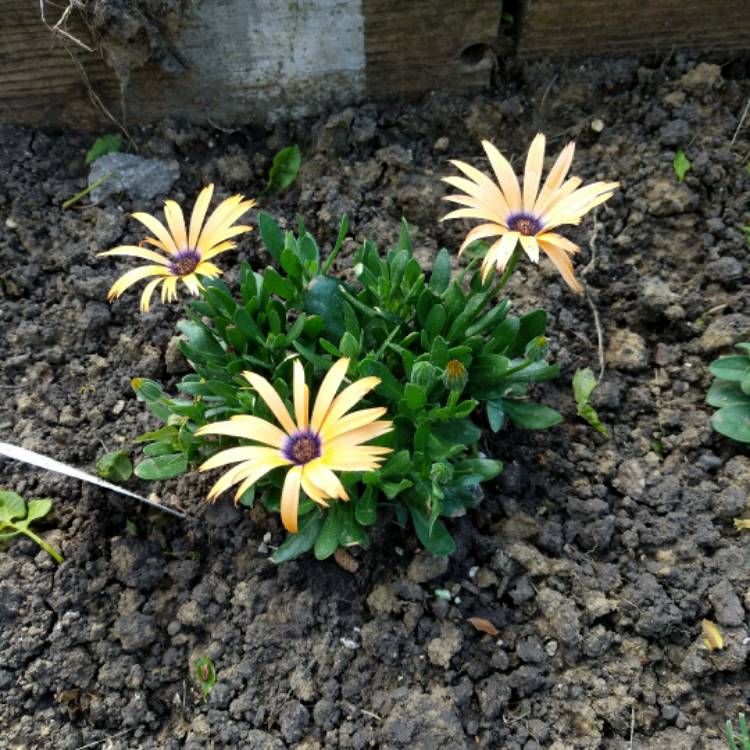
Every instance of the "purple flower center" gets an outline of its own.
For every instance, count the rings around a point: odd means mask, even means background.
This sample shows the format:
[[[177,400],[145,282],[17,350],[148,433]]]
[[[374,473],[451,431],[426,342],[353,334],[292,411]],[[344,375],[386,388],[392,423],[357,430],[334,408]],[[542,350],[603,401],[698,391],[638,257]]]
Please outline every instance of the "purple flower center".
[[[201,260],[201,254],[196,250],[189,249],[180,251],[172,256],[170,266],[171,273],[176,276],[185,276],[194,272]]]
[[[508,226],[512,231],[516,231],[525,236],[534,236],[541,230],[541,222],[537,218],[530,214],[524,213],[518,213],[510,217],[508,221]]]
[[[321,456],[321,441],[319,435],[309,430],[303,430],[290,436],[285,443],[282,449],[283,456],[297,465],[304,465]]]

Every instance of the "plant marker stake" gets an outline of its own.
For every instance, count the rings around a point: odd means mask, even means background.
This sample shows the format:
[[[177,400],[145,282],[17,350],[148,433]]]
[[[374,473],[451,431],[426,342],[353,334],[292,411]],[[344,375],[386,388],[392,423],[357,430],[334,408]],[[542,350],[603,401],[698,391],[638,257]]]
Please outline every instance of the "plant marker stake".
[[[181,518],[185,518],[186,514],[124,489],[86,472],[67,465],[38,453],[8,443],[0,442],[0,454],[12,459],[33,465],[43,469],[93,484],[120,494],[134,498],[148,505]]]

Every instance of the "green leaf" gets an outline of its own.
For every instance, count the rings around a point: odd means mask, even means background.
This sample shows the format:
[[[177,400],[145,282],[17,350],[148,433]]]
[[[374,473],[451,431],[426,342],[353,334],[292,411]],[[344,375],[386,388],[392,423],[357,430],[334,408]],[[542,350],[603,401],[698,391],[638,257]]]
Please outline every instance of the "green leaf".
[[[305,288],[302,293],[302,300],[305,313],[320,316],[324,322],[324,330],[331,339],[339,341],[345,332],[345,317],[343,309],[344,301],[340,291],[344,284],[340,280],[326,276],[315,276]]]
[[[24,518],[26,515],[26,506],[25,502],[21,496],[13,491],[5,490],[0,490],[0,523],[8,522],[18,518]]]
[[[407,479],[402,479],[397,482],[382,482],[380,487],[387,499],[392,500],[405,490],[413,486],[413,482]]]
[[[427,550],[434,555],[439,556],[450,556],[455,550],[455,542],[440,519],[435,521],[430,534],[429,521],[429,515],[423,511],[410,504],[409,507],[416,533],[420,541]]]
[[[360,344],[358,339],[350,333],[347,330],[343,335],[340,342],[339,349],[344,356],[350,359],[356,359],[360,352]]]
[[[240,307],[235,311],[234,318],[234,322],[237,326],[248,339],[256,341],[258,343],[262,343],[266,340],[255,321],[248,311],[244,308]]]
[[[297,290],[293,283],[288,278],[282,277],[273,267],[267,267],[264,273],[264,285],[270,293],[275,294],[284,299],[291,300],[297,296]]]
[[[314,548],[314,554],[317,559],[322,560],[327,558],[334,554],[339,545],[339,537],[343,528],[343,516],[340,511],[341,510],[340,503],[334,502],[327,512],[321,529],[315,541]]]
[[[709,366],[710,372],[715,376],[723,380],[740,383],[745,375],[750,369],[750,358],[742,355],[733,355],[731,356],[721,357],[713,361]]]
[[[369,537],[365,531],[355,518],[352,507],[348,502],[344,504],[339,504],[339,511],[341,518],[341,528],[339,534],[339,544],[344,547],[359,546],[365,548],[369,547]]]
[[[484,458],[476,458],[474,459],[467,459],[459,463],[456,467],[456,471],[462,474],[476,475],[480,481],[487,481],[493,479],[499,475],[503,469],[503,465],[502,461]]]
[[[445,422],[434,425],[432,431],[434,436],[450,444],[473,445],[481,438],[481,430],[471,421],[467,419],[453,419]]]
[[[374,487],[369,484],[359,497],[353,500],[354,506],[355,517],[358,522],[364,526],[374,524],[377,520],[377,500]]]
[[[269,172],[267,184],[263,192],[280,192],[287,188],[295,179],[299,171],[301,163],[301,153],[298,145],[293,145],[280,150],[274,157],[272,166]]]
[[[486,405],[486,410],[489,424],[492,431],[496,433],[501,430],[505,423],[505,414],[501,399],[489,400]]]
[[[547,320],[547,312],[543,309],[537,309],[521,317],[519,321],[519,330],[515,341],[508,353],[508,356],[513,357],[523,355],[526,345],[534,338],[543,335],[546,328]]]
[[[589,397],[597,385],[597,381],[593,373],[590,368],[586,368],[577,370],[572,381],[574,396],[577,406],[577,413],[591,425],[596,430],[608,437],[608,432],[602,423],[595,409],[589,402]]]
[[[539,430],[553,426],[562,422],[562,415],[555,410],[545,405],[527,401],[520,401],[505,399],[501,399],[504,413],[513,421],[516,426],[526,429]]]
[[[404,399],[407,405],[412,411],[416,411],[422,408],[426,404],[427,396],[425,389],[414,383],[407,383],[404,387]]]
[[[277,564],[295,559],[312,549],[323,524],[323,520],[319,512],[311,512],[300,522],[298,533],[290,535],[287,538],[277,549],[271,557],[271,561]]]
[[[52,500],[48,498],[41,499],[33,499],[29,501],[25,521],[28,524],[47,515],[50,511],[52,507]]]
[[[369,358],[362,361],[360,370],[363,375],[376,376],[380,378],[382,382],[376,387],[375,391],[390,400],[396,401],[400,400],[403,394],[401,385],[388,368],[382,362]]]
[[[187,338],[189,344],[192,349],[211,358],[223,358],[225,353],[223,348],[205,325],[189,320],[182,320],[178,322],[177,327]]]
[[[683,182],[687,173],[691,168],[692,164],[682,149],[677,151],[673,161],[673,166],[678,182]]]
[[[89,165],[102,156],[111,153],[118,152],[122,149],[123,138],[120,133],[110,133],[103,135],[96,139],[94,143],[87,153],[85,159],[85,165]]]
[[[744,443],[750,443],[750,404],[746,403],[726,406],[718,410],[712,417],[712,426],[718,432],[734,440]]]
[[[145,456],[151,457],[164,455],[170,453],[174,453],[177,447],[179,447],[170,442],[154,442],[144,447],[143,452]]]
[[[750,396],[743,392],[737,383],[720,380],[716,380],[710,387],[707,394],[706,400],[709,405],[719,408],[737,404],[750,404]]]
[[[424,327],[428,334],[433,338],[441,333],[442,331],[447,317],[445,309],[441,304],[437,304],[432,307],[424,323]]]
[[[433,266],[429,282],[429,286],[436,294],[442,294],[448,287],[450,283],[451,273],[451,259],[449,251],[443,247],[438,253]]]
[[[173,453],[149,458],[139,463],[135,468],[135,474],[142,479],[149,480],[160,480],[172,478],[185,473],[188,464],[186,455],[179,453]]]
[[[96,471],[99,476],[107,480],[115,482],[125,482],[132,476],[133,470],[133,465],[127,452],[123,450],[120,450],[108,453],[99,458],[96,464]]]
[[[262,240],[267,250],[271,256],[277,263],[280,262],[281,255],[284,249],[284,236],[278,225],[271,216],[266,213],[261,211],[257,217],[258,224]]]

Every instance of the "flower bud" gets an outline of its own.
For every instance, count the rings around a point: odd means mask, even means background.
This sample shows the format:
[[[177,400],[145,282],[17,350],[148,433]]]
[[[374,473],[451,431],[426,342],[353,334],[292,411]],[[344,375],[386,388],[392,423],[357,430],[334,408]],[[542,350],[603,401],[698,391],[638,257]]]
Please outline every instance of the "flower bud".
[[[467,371],[464,365],[458,359],[451,359],[446,366],[443,375],[443,383],[446,388],[452,391],[459,391],[463,389],[467,383],[468,377]]]
[[[422,387],[427,391],[434,385],[436,377],[435,369],[433,365],[428,362],[422,361],[414,364],[411,373],[411,382]]]
[[[541,361],[547,355],[549,348],[548,341],[545,336],[538,336],[531,340],[527,345],[525,349],[524,355],[526,359],[535,362]]]

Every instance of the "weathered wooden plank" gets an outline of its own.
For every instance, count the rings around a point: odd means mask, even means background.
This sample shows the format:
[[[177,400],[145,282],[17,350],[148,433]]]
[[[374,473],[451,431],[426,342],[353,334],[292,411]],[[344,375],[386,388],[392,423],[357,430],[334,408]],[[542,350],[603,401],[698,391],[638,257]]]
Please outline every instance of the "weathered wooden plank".
[[[750,0],[647,0],[643,2],[628,0],[525,0],[518,49],[520,55],[582,56],[588,54],[611,54],[636,52],[665,54],[674,49],[687,48],[697,51],[720,52],[730,50],[750,50]]]
[[[310,114],[369,95],[422,92],[434,87],[461,91],[488,84],[490,60],[461,58],[461,53],[470,45],[491,43],[497,31],[500,5],[496,0],[458,0],[450,5],[429,0],[293,0],[212,0],[192,5],[180,22],[164,28],[165,42],[185,68],[175,75],[152,63],[133,70],[123,98],[128,123],[150,121],[170,114],[194,121],[232,122],[271,121],[277,118]],[[0,121],[100,129],[106,121],[92,105],[80,72],[69,52],[81,63],[91,86],[117,117],[122,118],[119,82],[100,54],[66,44],[41,23],[38,3],[32,0],[0,0]],[[69,30],[88,44],[93,44],[84,25],[72,23]],[[46,3],[47,23],[54,24],[61,7]]]
[[[449,3],[436,3],[432,0],[363,0],[368,93],[378,96],[400,93],[421,93],[432,87],[450,91],[460,91],[487,85],[492,62],[490,55],[483,55],[482,50],[495,42],[499,30],[501,3],[481,0],[455,0]]]

